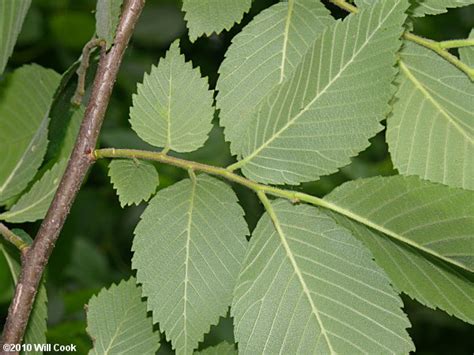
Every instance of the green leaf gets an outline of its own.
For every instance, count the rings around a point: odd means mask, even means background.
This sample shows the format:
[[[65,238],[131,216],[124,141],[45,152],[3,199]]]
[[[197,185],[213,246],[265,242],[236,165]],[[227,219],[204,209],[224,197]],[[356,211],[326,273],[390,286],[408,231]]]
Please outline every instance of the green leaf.
[[[446,263],[429,257],[415,248],[387,237],[383,234],[339,214],[328,212],[338,223],[348,229],[370,249],[376,261],[385,271],[396,288],[425,305],[434,309],[439,308],[467,322],[474,324],[474,309],[473,305],[474,295],[474,278],[473,274],[452,266]]]
[[[248,178],[264,183],[291,184],[314,180],[323,175],[329,174],[350,162],[350,158],[368,146],[368,140],[382,128],[379,123],[389,110],[388,102],[392,94],[391,82],[395,73],[394,65],[405,18],[404,10],[407,6],[406,0],[398,0],[379,3],[357,14],[349,15],[347,19],[326,29],[310,48],[293,74],[263,100],[248,128],[242,144],[242,160],[232,167],[239,167]]]
[[[405,353],[415,349],[406,331],[409,321],[401,310],[402,302],[390,286],[389,280],[382,270],[375,264],[369,251],[345,229],[339,226],[317,208],[305,205],[295,206],[286,201],[279,200],[267,206],[267,212],[259,222],[253,234],[236,289],[232,309],[236,325],[235,332],[241,354],[310,354],[394,353]]]
[[[121,7],[124,0],[97,0],[96,12],[95,16],[96,18],[96,29],[97,37],[100,38],[105,39],[108,49],[113,44],[115,36],[116,29],[118,25],[121,12]]]
[[[206,175],[200,175],[192,180],[186,179],[158,192],[151,201],[135,231],[135,237],[133,245],[134,256],[132,262],[133,268],[137,270],[137,279],[143,286],[143,293],[148,299],[148,308],[153,311],[154,323],[160,322],[160,330],[164,332],[178,354],[191,354],[212,324],[216,324],[220,316],[225,315],[232,299],[232,293],[246,248],[245,235],[249,233],[243,217],[243,209],[238,205],[236,195],[228,185]]]
[[[177,40],[171,46],[164,59],[162,59],[157,67],[152,67],[150,74],[145,74],[143,84],[138,84],[138,93],[133,96],[133,105],[130,110],[130,120],[133,130],[145,141],[155,146],[162,147],[166,150],[171,149],[177,152],[187,152],[195,150],[204,145],[212,126],[211,122],[213,118],[214,110],[212,106],[213,100],[212,92],[208,88],[207,79],[202,78],[198,69],[193,69],[191,63],[185,63],[184,56],[180,54]]]
[[[403,175],[418,175],[425,179],[453,186],[474,190],[474,122],[473,118],[474,106],[474,86],[465,74],[430,50],[413,43],[406,43],[400,60],[399,89],[397,93],[392,115],[387,119],[388,130],[387,139],[394,165]]]
[[[459,48],[460,59],[465,63],[471,67],[474,67],[474,47],[472,46],[470,47]],[[469,37],[470,39],[474,39],[474,28],[470,33]]]
[[[60,78],[58,74],[51,70],[43,68],[37,65],[27,65],[18,69],[5,80],[2,84],[0,99],[0,158],[0,203],[21,193],[34,176],[42,162],[47,146],[47,131],[49,110],[53,95]]]
[[[31,4],[31,0],[9,0],[0,2],[0,31],[1,35],[0,46],[0,75],[2,74],[6,66],[8,60],[13,51],[14,46],[23,24],[27,12]]]
[[[67,164],[67,160],[63,159],[57,163],[49,170],[37,181],[33,185],[29,191],[22,195],[20,199],[12,206],[10,210],[0,214],[0,220],[4,220],[8,222],[15,223],[32,222],[44,218],[51,203]]]
[[[155,354],[160,345],[160,336],[158,332],[154,332],[151,317],[147,317],[147,311],[146,302],[142,299],[140,287],[136,285],[136,281],[133,277],[127,281],[123,281],[117,285],[113,285],[108,289],[102,289],[98,295],[91,298],[87,307],[87,330],[93,341],[94,347],[89,354]]]
[[[347,182],[330,193],[325,199],[331,209],[384,234],[392,239],[412,247],[419,252],[427,254],[431,257],[449,263],[453,267],[458,267],[471,272],[474,271],[474,192],[457,188],[452,188],[422,180],[414,176],[406,177],[400,175],[391,177],[377,177]]]
[[[195,354],[208,355],[238,355],[238,351],[236,349],[234,344],[230,344],[226,342],[223,342],[215,346],[209,347],[198,352],[195,352]]]
[[[415,17],[422,17],[426,15],[435,15],[447,12],[449,8],[454,8],[466,6],[474,4],[474,0],[416,0],[410,12]]]
[[[218,95],[217,102],[220,112],[220,124],[225,127],[226,139],[231,142],[231,149],[234,154],[241,150],[235,148],[241,144],[241,139],[245,132],[256,106],[274,87],[292,74],[309,47],[322,32],[324,28],[335,22],[329,12],[321,2],[312,0],[291,0],[276,4],[259,14],[238,34],[234,37],[219,71],[219,80],[217,84]]]
[[[147,201],[156,190],[159,183],[159,178],[158,173],[154,165],[148,162],[136,160],[113,160],[109,165],[109,174],[112,183],[118,194],[121,206],[124,207],[127,205],[138,204],[142,201]]]
[[[205,34],[209,36],[214,32],[218,33],[225,29],[229,30],[233,24],[242,20],[244,13],[250,10],[252,0],[183,0],[183,10],[185,13],[185,18],[189,32],[189,37],[193,43],[199,36]]]
[[[35,299],[24,337],[24,344],[46,344],[47,316],[47,295],[44,281],[42,281]],[[20,256],[16,250],[9,250],[11,249],[0,242],[0,256],[2,253],[6,261],[14,283],[16,286],[21,271],[20,262]],[[21,230],[14,230],[14,232],[20,235],[23,234],[30,239],[26,233]],[[42,354],[42,352],[34,351],[29,351],[28,355]],[[25,354],[25,351],[20,353]]]

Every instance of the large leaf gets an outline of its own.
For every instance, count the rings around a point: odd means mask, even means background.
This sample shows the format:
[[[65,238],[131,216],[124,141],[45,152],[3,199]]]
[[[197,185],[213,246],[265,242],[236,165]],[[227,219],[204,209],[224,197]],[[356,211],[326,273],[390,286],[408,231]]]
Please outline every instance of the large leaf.
[[[405,328],[409,327],[409,322],[401,310],[402,302],[390,286],[389,280],[380,268],[375,264],[369,251],[345,229],[339,226],[330,218],[314,207],[303,205],[295,206],[286,201],[277,201],[266,207],[268,211],[259,222],[253,234],[236,289],[232,309],[236,325],[236,336],[241,354],[303,354],[406,353],[414,348]]]
[[[20,199],[12,206],[10,210],[0,214],[0,220],[4,220],[8,222],[15,223],[32,222],[44,218],[51,203],[67,164],[67,160],[63,159],[54,165],[50,170],[46,171],[42,177],[37,181],[33,185],[29,191],[22,195]]]
[[[19,34],[25,17],[31,3],[31,0],[7,0],[5,1],[0,1],[0,75],[2,74],[9,58],[13,50],[16,41]]]
[[[413,247],[386,237],[381,233],[340,214],[328,212],[338,223],[347,228],[371,250],[376,262],[383,268],[396,288],[425,305],[434,309],[439,308],[467,322],[474,324],[474,275],[431,257]]]
[[[231,150],[235,155],[240,149],[234,148],[241,144],[241,139],[245,132],[257,104],[278,84],[293,73],[307,49],[322,32],[324,28],[335,21],[321,2],[312,0],[292,0],[276,4],[259,14],[238,34],[234,37],[219,71],[219,80],[217,84],[218,95],[217,102],[220,112],[220,124],[225,127],[226,139],[231,142]]]
[[[123,281],[117,285],[113,285],[108,289],[103,289],[98,295],[91,298],[87,307],[87,330],[94,343],[94,347],[89,354],[155,354],[160,345],[160,337],[159,333],[153,331],[152,318],[147,316],[146,302],[141,297],[141,288],[137,286],[135,278],[131,278],[127,281]]]
[[[25,333],[24,340],[24,344],[46,344],[47,316],[47,295],[46,288],[43,281],[42,281],[35,299],[32,310]],[[13,282],[16,286],[21,271],[20,262],[20,256],[16,250],[11,250],[8,246],[4,246],[0,241],[0,257],[3,254],[7,264],[13,280]],[[24,234],[20,236],[32,240],[26,233],[21,230],[13,230],[16,234]],[[28,355],[42,354],[42,352],[36,351],[29,351]]]
[[[465,74],[430,50],[413,43],[406,43],[400,61],[399,89],[397,93],[392,115],[387,120],[388,129],[387,139],[394,164],[401,174],[418,175],[429,180],[453,186],[474,189],[474,86]]]
[[[200,36],[204,34],[210,35],[214,32],[218,33],[225,29],[230,29],[235,22],[240,22],[245,12],[250,9],[252,0],[183,0],[183,8],[191,41],[195,41]]]
[[[303,57],[302,61],[294,73],[263,100],[248,128],[242,144],[242,160],[232,167],[240,167],[246,176],[259,182],[296,184],[316,179],[320,176],[331,173],[350,162],[350,158],[368,146],[368,139],[381,129],[380,122],[389,110],[388,102],[392,94],[391,82],[394,75],[395,54],[399,47],[407,0],[380,2],[356,14],[349,15],[347,19],[326,29]]]
[[[457,188],[452,188],[422,180],[416,177],[392,176],[394,177],[380,177],[357,180],[346,183],[335,190],[325,198],[331,209],[384,234],[389,237],[431,257],[468,271],[474,271],[474,192]]]
[[[225,315],[232,299],[232,293],[246,248],[245,236],[248,232],[241,207],[237,204],[237,198],[231,188],[222,182],[208,176],[201,175],[192,180],[184,180],[158,192],[151,201],[135,231],[133,266],[137,271],[137,281],[143,285],[143,293],[148,299],[148,308],[153,311],[154,323],[158,322],[178,354],[190,354],[212,325],[217,323],[219,316]]]
[[[27,185],[36,173],[43,159],[47,145],[47,133],[49,109],[54,92],[60,78],[58,74],[51,70],[43,68],[37,65],[28,65],[18,69],[2,83],[0,101],[0,203],[19,194]]]
[[[152,67],[150,74],[145,74],[143,84],[138,84],[138,93],[133,96],[133,106],[130,110],[130,120],[132,127],[143,140],[150,144],[179,152],[187,152],[195,150],[204,144],[212,127],[211,122],[214,114],[212,93],[208,88],[207,80],[201,77],[198,69],[193,69],[191,63],[186,63],[184,57],[179,51],[177,40],[171,46],[164,59],[162,59],[157,67]]]
[[[470,46],[470,47],[459,48],[459,52],[461,60],[471,67],[474,67],[474,46]],[[470,33],[469,37],[470,39],[474,39],[474,28]]]
[[[127,205],[137,204],[143,201],[147,201],[154,192],[155,192],[159,182],[159,178],[157,170],[151,163],[137,160],[114,160],[109,165],[109,174],[112,183],[118,194],[121,206],[124,207]]]
[[[117,26],[119,22],[121,7],[124,0],[98,0],[97,3],[95,18],[96,16],[96,33],[99,38],[105,39],[108,49],[113,43]]]

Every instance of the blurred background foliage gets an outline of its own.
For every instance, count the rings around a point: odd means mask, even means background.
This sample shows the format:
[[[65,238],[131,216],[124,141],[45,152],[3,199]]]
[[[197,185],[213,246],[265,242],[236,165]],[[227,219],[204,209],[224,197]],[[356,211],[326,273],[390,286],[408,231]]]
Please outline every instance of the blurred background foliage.
[[[49,318],[48,342],[53,343],[76,344],[80,353],[86,353],[92,345],[86,330],[84,305],[97,290],[132,275],[130,265],[133,230],[145,205],[121,209],[107,174],[107,161],[99,161],[93,168],[76,201],[50,261],[47,275]],[[128,114],[132,95],[136,90],[136,84],[164,54],[172,41],[180,37],[182,50],[189,61],[200,68],[203,75],[208,77],[211,88],[215,87],[219,66],[234,35],[257,14],[278,0],[254,0],[251,12],[230,31],[191,43],[188,38],[179,0],[148,0],[125,57],[111,101],[100,140],[101,147],[138,148],[155,149],[138,139],[128,125]],[[35,62],[62,73],[79,57],[83,46],[94,34],[94,18],[95,0],[33,0],[13,56],[9,63],[9,71],[28,63]],[[440,311],[431,310],[404,296],[405,309],[412,323],[410,332],[419,354],[472,354],[474,350],[474,328]],[[322,197],[344,181],[361,177],[394,174],[382,132],[371,140],[371,146],[339,172],[314,183],[308,183],[296,188]],[[419,19],[413,24],[415,33],[434,39],[441,40],[467,37],[474,24],[474,6],[450,10],[447,14]],[[223,137],[222,129],[217,126],[217,113],[215,126],[205,147],[194,153],[179,155],[186,158],[224,167],[233,161]],[[253,194],[239,186],[235,186],[251,229],[255,227],[263,209]],[[13,291],[12,284],[4,259],[0,257],[0,324],[4,320]],[[216,344],[223,340],[233,341],[231,318],[224,318],[206,337],[202,347]],[[158,165],[162,189],[185,177],[185,172],[167,166]],[[33,235],[38,227],[36,223],[20,226]],[[171,353],[169,345],[164,340],[159,354]],[[337,18],[346,15],[328,4]]]

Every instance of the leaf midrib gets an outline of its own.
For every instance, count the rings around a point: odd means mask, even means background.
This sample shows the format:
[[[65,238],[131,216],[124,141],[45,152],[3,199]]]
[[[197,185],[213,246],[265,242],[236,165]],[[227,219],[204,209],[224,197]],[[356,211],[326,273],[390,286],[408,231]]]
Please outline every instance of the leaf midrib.
[[[350,59],[339,71],[317,95],[296,115],[292,118],[277,132],[269,139],[265,142],[258,148],[254,152],[235,164],[235,167],[242,167],[250,161],[277,138],[282,133],[286,130],[302,115],[309,110],[309,109],[332,85],[341,75],[367,45],[372,38],[378,31],[392,13],[397,4],[395,4],[390,11],[388,11],[385,17],[379,23],[358,50],[354,53]],[[322,35],[321,38],[326,35],[329,31],[327,28]],[[332,30],[335,31],[335,28]]]

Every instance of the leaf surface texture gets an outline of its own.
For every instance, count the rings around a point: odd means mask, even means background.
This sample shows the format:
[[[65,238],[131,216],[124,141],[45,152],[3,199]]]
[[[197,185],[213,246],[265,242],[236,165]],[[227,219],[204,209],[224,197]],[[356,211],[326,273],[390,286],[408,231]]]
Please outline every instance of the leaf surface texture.
[[[118,25],[120,17],[122,2],[123,4],[123,0],[98,0],[96,10],[96,31],[98,38],[105,39],[108,49],[113,44],[115,36],[116,29]]]

